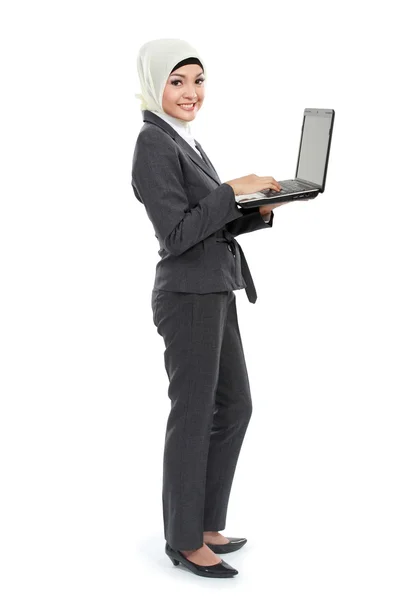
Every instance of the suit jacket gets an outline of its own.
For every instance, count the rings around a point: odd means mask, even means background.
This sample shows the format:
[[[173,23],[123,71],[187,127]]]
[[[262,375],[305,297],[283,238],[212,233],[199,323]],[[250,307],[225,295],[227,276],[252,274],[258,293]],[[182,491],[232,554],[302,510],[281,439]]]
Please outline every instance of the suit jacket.
[[[241,209],[237,203],[233,189],[229,184],[221,182],[212,164],[196,139],[195,143],[203,155],[202,159],[186,140],[182,138],[172,126],[149,110],[142,111],[144,124],[139,132],[134,151],[132,166],[132,186],[136,198],[143,203],[158,240],[160,260],[156,266],[154,289],[193,293],[205,293],[243,289],[248,285],[242,275],[241,249],[235,237],[253,231],[272,227],[274,213],[267,224],[257,208]]]

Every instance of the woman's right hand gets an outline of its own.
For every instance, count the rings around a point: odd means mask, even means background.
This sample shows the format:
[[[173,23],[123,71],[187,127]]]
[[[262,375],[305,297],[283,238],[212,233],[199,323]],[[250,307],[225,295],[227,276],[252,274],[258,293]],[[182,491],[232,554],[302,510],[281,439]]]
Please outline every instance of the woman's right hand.
[[[234,190],[235,196],[245,194],[249,194],[263,190],[268,189],[272,189],[278,191],[282,190],[279,184],[272,176],[268,176],[260,177],[254,174],[251,174],[246,176],[225,182],[231,186]]]

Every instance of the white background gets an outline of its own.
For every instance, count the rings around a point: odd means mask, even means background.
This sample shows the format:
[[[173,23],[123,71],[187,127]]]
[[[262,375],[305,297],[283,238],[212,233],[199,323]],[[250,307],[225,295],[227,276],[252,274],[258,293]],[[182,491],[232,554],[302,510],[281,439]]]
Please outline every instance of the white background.
[[[274,600],[398,599],[400,594],[399,383],[399,96],[395,89],[398,70],[394,3],[320,2],[173,3],[18,1],[1,3],[1,213],[0,217],[1,345],[0,501],[1,593],[2,599],[126,599],[156,596],[166,598],[241,597],[247,592]],[[284,179],[294,176],[304,107],[335,108],[336,114],[325,193],[313,200],[277,208],[273,228],[240,236],[258,291],[257,304],[250,304],[243,290],[236,292],[240,326],[244,344],[254,407],[232,488],[225,536],[247,536],[247,547],[224,558],[240,571],[233,580],[209,580],[172,565],[164,551],[161,499],[162,455],[169,405],[162,339],[153,326],[150,299],[159,248],[153,228],[131,187],[131,163],[137,135],[142,125],[135,57],[143,42],[162,37],[183,38],[197,48],[207,67],[206,100],[191,128],[224,181],[253,173]]]

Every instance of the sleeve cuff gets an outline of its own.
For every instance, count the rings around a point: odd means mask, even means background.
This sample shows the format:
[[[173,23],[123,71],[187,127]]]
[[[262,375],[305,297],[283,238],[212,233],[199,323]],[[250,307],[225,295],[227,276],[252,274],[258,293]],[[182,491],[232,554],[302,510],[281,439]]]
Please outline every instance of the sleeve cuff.
[[[273,214],[272,210],[267,216],[263,217],[264,222],[266,223],[270,223],[272,219],[273,215]]]

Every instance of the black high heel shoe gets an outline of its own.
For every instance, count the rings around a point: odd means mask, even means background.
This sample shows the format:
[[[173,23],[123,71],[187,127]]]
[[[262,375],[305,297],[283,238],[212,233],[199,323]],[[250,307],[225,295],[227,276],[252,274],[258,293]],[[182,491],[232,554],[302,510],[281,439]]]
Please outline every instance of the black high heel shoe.
[[[172,549],[166,541],[165,551],[175,566],[176,566],[180,563],[194,573],[201,576],[219,578],[223,578],[232,577],[239,572],[228,564],[222,559],[220,563],[213,565],[205,566],[199,565],[191,561],[183,555],[181,551]]]
[[[220,544],[214,544],[205,542],[206,544],[214,553],[219,554],[229,553],[237,550],[241,548],[247,542],[247,538],[231,537],[227,537],[230,543]]]

